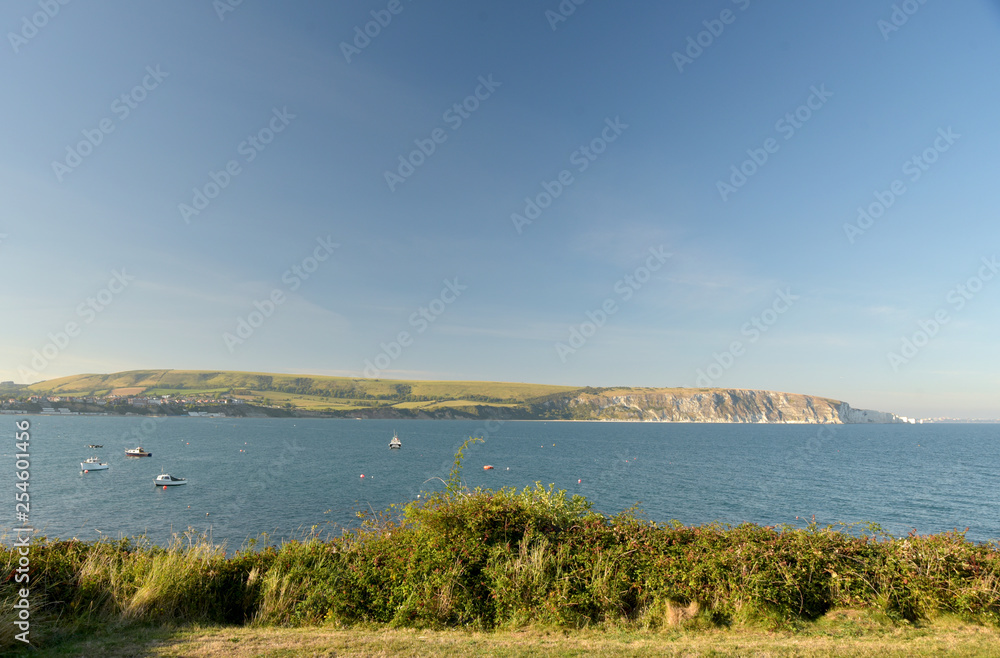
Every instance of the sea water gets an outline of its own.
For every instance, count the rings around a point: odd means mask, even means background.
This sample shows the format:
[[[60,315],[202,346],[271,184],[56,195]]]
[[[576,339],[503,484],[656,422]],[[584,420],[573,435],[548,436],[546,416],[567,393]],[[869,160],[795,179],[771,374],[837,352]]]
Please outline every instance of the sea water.
[[[474,434],[486,440],[467,448],[461,477],[467,487],[526,487],[538,482],[588,497],[596,510],[612,515],[633,507],[651,521],[781,524],[875,522],[894,535],[968,529],[967,537],[979,541],[1000,539],[1000,426],[969,424],[882,425],[785,425],[510,421],[496,422],[405,420],[91,417],[83,416],[7,416],[6,443],[0,454],[0,486],[11,493],[2,529],[14,528],[15,420],[25,418],[31,423],[30,469],[31,525],[47,537],[86,539],[143,535],[163,545],[176,533],[204,533],[234,549],[265,532],[270,543],[357,526],[359,512],[376,512],[443,488],[461,442]],[[110,464],[109,470],[82,474],[79,463],[94,453]],[[187,479],[187,484],[167,489],[153,485],[161,471]],[[124,449],[140,445],[153,453],[149,458],[125,458]],[[400,451],[387,448],[395,430],[404,444]]]

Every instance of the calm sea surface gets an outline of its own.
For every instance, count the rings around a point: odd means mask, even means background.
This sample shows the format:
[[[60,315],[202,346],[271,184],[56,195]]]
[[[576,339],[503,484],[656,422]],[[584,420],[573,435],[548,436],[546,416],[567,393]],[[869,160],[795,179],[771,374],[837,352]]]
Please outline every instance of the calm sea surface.
[[[485,428],[482,422],[272,419],[0,416],[0,485],[7,493],[9,511],[0,515],[3,531],[17,526],[14,521],[14,420],[26,418],[31,422],[31,525],[49,537],[89,539],[143,534],[164,545],[174,533],[194,529],[234,548],[265,531],[275,540],[302,537],[313,525],[339,533],[338,526],[355,524],[357,510],[379,510],[442,487],[460,443],[471,435],[485,435],[486,441],[467,450],[463,478],[470,487],[526,486],[538,481],[587,496],[599,512],[616,513],[637,504],[649,519],[658,521],[795,524],[814,515],[818,523],[874,521],[895,535],[969,528],[967,537],[980,541],[1000,539],[1000,425],[858,425],[836,426],[550,422],[506,422]],[[78,463],[95,452],[111,465],[108,471],[81,473]],[[189,480],[187,485],[163,490],[152,483],[161,471]],[[125,458],[123,450],[140,444],[154,454],[151,458]],[[395,429],[404,445],[398,452],[386,448]],[[97,452],[86,447],[91,442],[105,446]]]

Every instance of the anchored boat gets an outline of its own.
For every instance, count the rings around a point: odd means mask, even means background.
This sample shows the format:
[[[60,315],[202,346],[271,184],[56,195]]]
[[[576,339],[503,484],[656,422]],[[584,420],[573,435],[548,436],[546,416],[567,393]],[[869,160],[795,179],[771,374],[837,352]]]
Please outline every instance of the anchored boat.
[[[393,437],[389,443],[389,449],[400,449],[402,444],[395,431]]]
[[[94,456],[80,463],[81,471],[108,470],[108,464],[101,462],[98,457]]]
[[[187,480],[183,478],[177,478],[165,473],[156,477],[154,482],[156,486],[172,486],[183,485],[187,483]]]

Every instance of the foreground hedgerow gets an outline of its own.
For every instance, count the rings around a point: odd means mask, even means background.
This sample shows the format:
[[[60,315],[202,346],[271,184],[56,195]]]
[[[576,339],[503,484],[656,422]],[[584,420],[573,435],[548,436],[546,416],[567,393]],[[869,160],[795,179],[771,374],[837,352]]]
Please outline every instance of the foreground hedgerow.
[[[1000,625],[1000,546],[968,542],[961,532],[894,539],[875,528],[812,525],[807,528],[709,525],[696,527],[648,522],[629,512],[610,517],[593,512],[587,500],[545,487],[467,491],[459,488],[454,472],[448,490],[368,518],[361,527],[330,540],[310,539],[256,551],[252,545],[230,556],[202,539],[182,538],[166,549],[138,541],[38,541],[30,548],[32,641],[36,643],[111,623],[318,624],[384,623],[395,626],[501,628],[536,623],[575,627],[617,623],[650,630],[685,622],[725,625],[760,622],[776,626],[816,618],[835,608],[871,609],[897,620],[915,620],[944,613],[980,623]],[[0,588],[0,605],[9,612],[20,587],[13,579],[18,554],[2,547],[0,565],[9,576]],[[0,648],[14,645],[12,624],[0,626]]]

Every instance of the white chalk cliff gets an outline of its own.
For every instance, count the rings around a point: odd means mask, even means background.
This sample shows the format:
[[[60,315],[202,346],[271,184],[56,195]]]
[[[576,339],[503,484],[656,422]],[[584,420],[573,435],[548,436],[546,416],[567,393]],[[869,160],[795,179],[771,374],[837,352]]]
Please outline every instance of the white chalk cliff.
[[[561,416],[577,419],[679,422],[769,423],[903,423],[909,421],[892,413],[852,408],[848,403],[832,399],[800,394],[739,389],[683,389],[616,388],[578,394],[571,397],[550,399],[534,408],[553,417]]]

